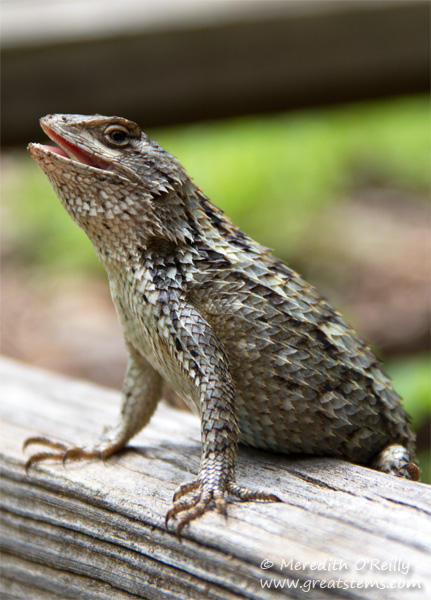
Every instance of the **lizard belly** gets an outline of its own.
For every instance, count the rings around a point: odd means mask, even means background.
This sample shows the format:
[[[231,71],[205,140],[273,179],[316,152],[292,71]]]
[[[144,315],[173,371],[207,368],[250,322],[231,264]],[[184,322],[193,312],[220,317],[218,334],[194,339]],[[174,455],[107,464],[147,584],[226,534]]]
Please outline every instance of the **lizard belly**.
[[[178,360],[171,355],[166,341],[158,334],[156,325],[157,313],[150,304],[140,303],[137,307],[135,301],[129,304],[124,302],[125,296],[115,283],[111,283],[111,293],[125,339],[138,353],[142,355],[172,388],[177,393],[181,396],[193,412],[200,415],[201,411],[198,391],[193,382],[179,365]],[[133,294],[131,298],[137,298]]]

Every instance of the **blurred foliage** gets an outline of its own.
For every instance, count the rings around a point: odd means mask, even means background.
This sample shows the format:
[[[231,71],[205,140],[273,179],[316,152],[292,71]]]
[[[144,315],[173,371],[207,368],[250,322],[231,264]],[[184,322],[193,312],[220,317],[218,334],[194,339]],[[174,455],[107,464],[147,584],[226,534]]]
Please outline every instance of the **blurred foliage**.
[[[356,188],[377,187],[396,188],[411,192],[412,201],[428,197],[430,190],[430,122],[428,97],[394,99],[365,104],[269,116],[247,117],[221,122],[202,123],[148,132],[150,136],[175,155],[215,204],[221,207],[235,223],[263,244],[275,248],[277,255],[294,264],[302,236],[314,235],[311,225],[316,223],[316,217]],[[74,270],[101,273],[91,245],[80,229],[74,225],[54,195],[48,182],[27,154],[18,149],[5,155],[3,173],[3,235],[4,257],[19,265],[70,274]],[[400,394],[406,398],[406,409],[412,416],[415,428],[422,427],[429,412],[430,386],[429,357],[421,355],[394,361],[386,365]],[[429,470],[429,453],[421,457],[423,472]]]
[[[56,197],[48,181],[31,158],[22,151],[17,150],[3,157],[2,199],[3,229],[2,239],[3,257],[16,263],[21,267],[42,268],[46,274],[50,271],[93,271],[98,268],[93,248],[87,237],[71,220]]]
[[[224,210],[235,223],[262,243],[276,249],[278,255],[292,260],[301,237],[310,233],[310,223],[316,212],[323,211],[353,186],[373,184],[421,192],[428,196],[430,188],[430,139],[428,98],[404,99],[268,117],[249,117],[223,123],[201,124],[173,130],[157,132],[157,140],[175,154],[213,202]]]
[[[385,363],[385,369],[389,376],[392,377],[394,387],[404,400],[403,404],[406,410],[411,417],[412,421],[412,426],[415,431],[427,426],[427,420],[430,416],[431,381],[430,372],[430,354],[422,354],[393,359]],[[427,483],[431,483],[431,466],[430,449],[418,453],[419,463],[422,469],[421,480]]]
[[[430,368],[430,356],[426,354],[410,357],[406,356],[385,362],[385,369],[390,377],[392,377],[395,386],[398,392],[404,399],[404,405],[412,420],[413,428],[417,429],[429,412],[430,406],[431,389]]]
[[[301,237],[312,234],[311,222],[353,187],[364,185],[395,187],[428,195],[430,188],[430,149],[429,102],[427,97],[418,97],[269,116],[247,117],[221,122],[202,123],[148,132],[150,136],[175,155],[215,204],[222,208],[235,223],[260,242],[275,249],[277,254],[293,263]],[[94,270],[96,263],[91,245],[80,230],[70,220],[54,195],[48,182],[27,154],[18,150],[9,156],[12,176],[7,177],[3,187],[7,225],[6,240],[15,259],[34,265],[43,264],[44,268]]]

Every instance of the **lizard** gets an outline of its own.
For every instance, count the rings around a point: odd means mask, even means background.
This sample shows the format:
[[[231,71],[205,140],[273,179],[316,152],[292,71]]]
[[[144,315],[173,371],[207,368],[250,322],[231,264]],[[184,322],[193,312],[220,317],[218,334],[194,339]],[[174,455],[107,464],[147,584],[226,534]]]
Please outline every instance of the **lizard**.
[[[275,493],[249,489],[235,482],[235,462],[238,443],[279,453],[336,457],[408,479],[418,480],[420,471],[415,461],[414,435],[399,397],[368,344],[362,341],[337,311],[291,268],[239,229],[201,192],[176,158],[148,137],[136,123],[121,117],[50,114],[40,119],[42,129],[57,146],[29,144],[29,152],[47,177],[64,208],[91,241],[107,273],[111,295],[118,314],[129,356],[123,388],[121,411],[117,422],[92,444],[83,447],[68,445],[39,435],[27,439],[24,445],[41,444],[47,448],[30,456],[25,468],[41,461],[107,457],[124,447],[149,421],[162,395],[162,384],[167,381],[201,419],[201,461],[197,477],[177,490],[165,521],[174,520],[178,533],[190,522],[213,508],[225,514],[228,496],[244,501],[281,501]]]

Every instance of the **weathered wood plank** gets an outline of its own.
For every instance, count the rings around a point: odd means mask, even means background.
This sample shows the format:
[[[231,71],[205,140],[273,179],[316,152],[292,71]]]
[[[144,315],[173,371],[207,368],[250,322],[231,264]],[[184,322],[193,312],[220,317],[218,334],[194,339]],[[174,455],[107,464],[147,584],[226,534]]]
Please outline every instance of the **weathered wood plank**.
[[[40,139],[38,119],[49,112],[117,114],[138,121],[143,128],[262,112],[277,111],[411,93],[429,92],[430,3],[425,0],[343,1],[330,0],[201,2],[184,8],[180,2],[170,2],[164,10],[159,7],[155,23],[150,6],[164,3],[141,3],[140,11],[130,8],[130,0],[118,9],[117,3],[93,2],[91,11],[80,2],[50,2],[44,9],[52,18],[44,18],[39,5],[27,13],[18,2],[6,6],[2,59],[2,144],[15,144]]]
[[[246,485],[271,489],[282,497],[284,504],[231,503],[227,520],[213,511],[189,526],[181,541],[163,525],[175,488],[198,472],[200,452],[198,418],[161,404],[148,427],[135,438],[128,449],[104,462],[83,461],[66,465],[44,463],[25,476],[22,443],[30,434],[41,433],[71,442],[92,440],[115,417],[119,403],[119,393],[87,383],[48,373],[5,359],[0,362],[2,413],[1,458],[2,485],[3,587],[11,598],[23,598],[48,599],[55,598],[208,598],[212,599],[304,597],[304,586],[317,586],[311,597],[374,598],[395,598],[394,591],[386,586],[401,587],[402,599],[425,598],[431,589],[429,557],[431,546],[431,492],[429,486],[392,478],[342,461],[322,459],[292,459],[250,449],[241,449],[238,461],[238,480]],[[262,587],[285,579],[298,589],[278,589]],[[308,563],[320,562],[321,569]],[[421,589],[405,589],[413,584]]]

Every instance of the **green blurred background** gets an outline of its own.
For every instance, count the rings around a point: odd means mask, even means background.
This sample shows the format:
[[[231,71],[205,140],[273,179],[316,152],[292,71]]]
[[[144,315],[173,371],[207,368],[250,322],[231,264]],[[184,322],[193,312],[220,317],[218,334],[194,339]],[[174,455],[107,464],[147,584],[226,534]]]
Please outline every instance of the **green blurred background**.
[[[403,396],[417,434],[423,481],[429,481],[430,367],[428,347],[429,325],[429,266],[430,122],[429,97],[406,97],[347,106],[309,110],[259,117],[248,117],[147,131],[151,137],[176,155],[206,194],[240,227],[315,284],[346,316],[381,356],[398,392]],[[66,281],[78,281],[75,289],[107,295],[105,276],[86,237],[69,219],[44,176],[21,147],[3,152],[3,274],[6,291],[3,312],[3,352],[34,363],[92,378],[110,385],[121,382],[109,379],[110,365],[95,374],[77,366],[77,362],[52,363],[41,348],[44,327],[37,300],[46,307]],[[59,351],[66,355],[74,344],[63,340]],[[17,306],[16,289],[25,297],[25,308]],[[77,346],[82,357],[86,349],[85,338]],[[34,351],[29,351],[29,336],[35,335]],[[403,299],[402,306],[392,305],[393,298]],[[34,298],[37,304],[33,310],[28,308]]]

